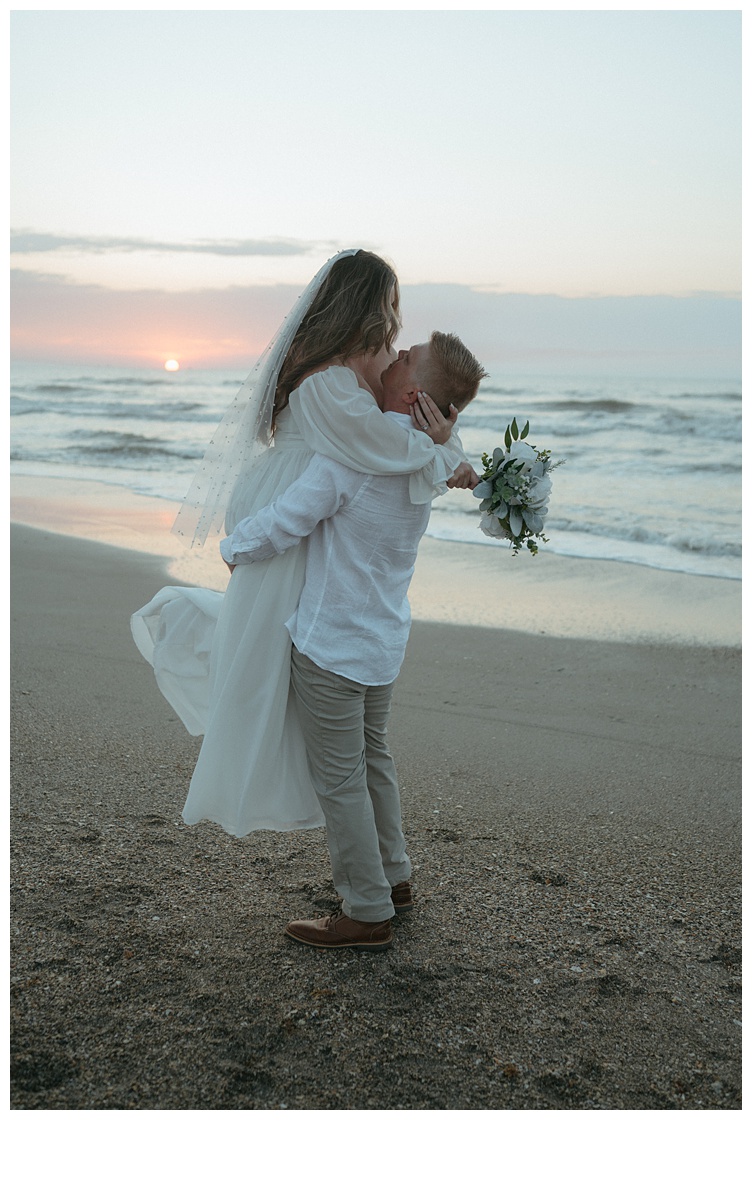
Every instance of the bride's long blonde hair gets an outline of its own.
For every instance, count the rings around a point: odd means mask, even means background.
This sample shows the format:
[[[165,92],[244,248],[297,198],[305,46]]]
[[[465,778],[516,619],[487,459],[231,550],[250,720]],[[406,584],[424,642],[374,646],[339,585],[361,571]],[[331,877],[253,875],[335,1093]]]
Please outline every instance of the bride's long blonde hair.
[[[280,371],[275,397],[274,414],[278,414],[287,404],[289,396],[307,373],[332,361],[363,353],[376,352],[384,346],[390,349],[401,327],[399,289],[396,273],[388,263],[371,252],[361,250],[335,263],[298,330]]]

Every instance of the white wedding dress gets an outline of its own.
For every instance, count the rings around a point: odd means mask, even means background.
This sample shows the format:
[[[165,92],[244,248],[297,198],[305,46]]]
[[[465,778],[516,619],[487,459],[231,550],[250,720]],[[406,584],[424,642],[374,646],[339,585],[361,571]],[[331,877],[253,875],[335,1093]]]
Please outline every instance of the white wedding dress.
[[[291,640],[284,624],[297,607],[305,576],[304,544],[266,561],[235,567],[224,594],[204,588],[166,587],[132,617],[131,627],[138,649],[153,666],[157,684],[191,734],[205,734],[182,816],[188,824],[210,819],[237,837],[256,829],[289,830],[322,826],[325,821],[309,778],[302,735],[290,693]],[[355,374],[346,367],[331,367],[304,380],[277,421],[274,443],[238,481],[224,523],[229,534],[239,521],[265,507],[301,475],[315,450],[369,474],[411,474],[410,495],[415,504],[432,499],[464,456],[459,439],[454,433],[445,446],[435,446],[425,433],[407,430],[384,417],[370,394],[359,387]]]

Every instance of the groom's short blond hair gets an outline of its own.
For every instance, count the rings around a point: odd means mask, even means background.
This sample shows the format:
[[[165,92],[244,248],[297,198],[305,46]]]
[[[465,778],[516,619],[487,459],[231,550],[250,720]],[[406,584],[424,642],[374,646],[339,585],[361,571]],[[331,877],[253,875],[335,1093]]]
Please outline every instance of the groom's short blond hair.
[[[429,343],[430,353],[428,361],[422,373],[421,388],[429,394],[444,416],[448,416],[449,406],[453,404],[458,410],[462,410],[476,395],[481,381],[488,374],[476,358],[456,335],[433,331]]]

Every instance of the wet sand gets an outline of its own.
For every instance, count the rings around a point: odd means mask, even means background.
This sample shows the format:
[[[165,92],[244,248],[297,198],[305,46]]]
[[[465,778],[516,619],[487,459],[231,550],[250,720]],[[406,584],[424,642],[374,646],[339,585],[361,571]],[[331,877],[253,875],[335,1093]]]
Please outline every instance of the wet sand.
[[[395,945],[383,955],[317,953],[283,938],[284,922],[335,908],[323,833],[257,833],[236,841],[211,824],[186,828],[179,817],[198,748],[166,704],[130,638],[128,616],[166,582],[166,559],[20,526],[13,531],[12,1106],[21,1109],[736,1109],[740,1108],[740,658],[735,635],[690,630],[671,643],[648,627],[620,640],[612,621],[603,638],[550,635],[576,608],[549,606],[539,632],[416,620],[395,700],[391,741],[401,778],[406,832],[415,870],[418,904],[396,923]],[[653,622],[670,628],[671,574],[648,571],[657,587]],[[708,601],[701,579],[694,587],[698,606]],[[680,577],[689,614],[692,583]]]

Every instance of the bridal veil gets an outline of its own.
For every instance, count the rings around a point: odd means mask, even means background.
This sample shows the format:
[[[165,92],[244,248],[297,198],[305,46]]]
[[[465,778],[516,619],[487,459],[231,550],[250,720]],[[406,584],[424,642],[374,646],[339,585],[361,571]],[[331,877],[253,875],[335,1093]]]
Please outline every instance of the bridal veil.
[[[190,541],[191,546],[201,546],[209,536],[221,532],[227,507],[238,479],[270,445],[275,394],[280,370],[296,333],[333,266],[341,259],[358,253],[357,248],[339,252],[323,265],[297,300],[230,405],[210,442],[201,464],[190,486],[172,528],[173,533]]]

